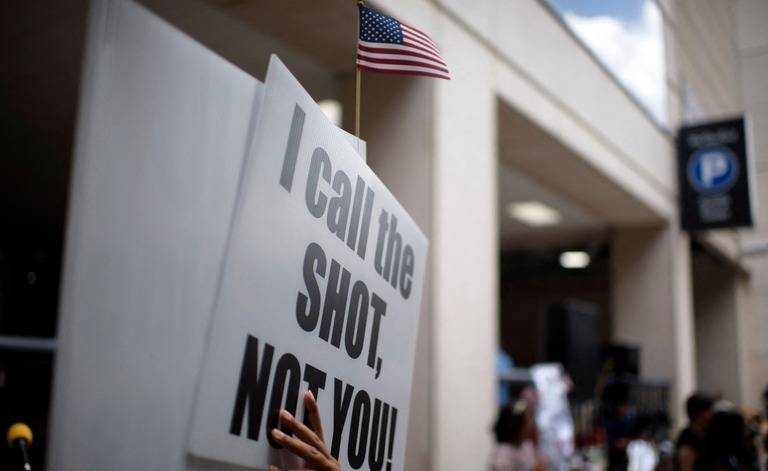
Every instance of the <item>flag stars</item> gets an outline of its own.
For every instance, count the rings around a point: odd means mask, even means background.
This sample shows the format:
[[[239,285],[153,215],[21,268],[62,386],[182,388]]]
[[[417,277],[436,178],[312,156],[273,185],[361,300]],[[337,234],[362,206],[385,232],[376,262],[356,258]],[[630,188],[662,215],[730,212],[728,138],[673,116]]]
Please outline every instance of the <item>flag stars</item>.
[[[385,43],[402,44],[403,40],[402,30],[398,21],[381,14],[368,10],[363,10],[363,14],[361,20],[361,30],[360,39],[364,41]]]

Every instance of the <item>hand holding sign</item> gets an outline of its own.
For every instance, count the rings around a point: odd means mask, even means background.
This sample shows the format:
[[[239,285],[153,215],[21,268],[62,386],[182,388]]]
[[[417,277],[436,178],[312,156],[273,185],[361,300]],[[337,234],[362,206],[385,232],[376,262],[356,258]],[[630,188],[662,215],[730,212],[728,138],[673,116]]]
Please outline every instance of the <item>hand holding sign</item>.
[[[284,410],[280,412],[280,421],[283,426],[295,434],[298,438],[286,435],[276,428],[271,431],[272,438],[276,443],[286,448],[304,460],[308,469],[322,471],[341,471],[339,463],[330,453],[325,445],[321,419],[318,406],[312,393],[308,391],[304,393],[305,414],[308,426],[300,422],[288,412]],[[278,467],[271,466],[269,471],[280,471]]]

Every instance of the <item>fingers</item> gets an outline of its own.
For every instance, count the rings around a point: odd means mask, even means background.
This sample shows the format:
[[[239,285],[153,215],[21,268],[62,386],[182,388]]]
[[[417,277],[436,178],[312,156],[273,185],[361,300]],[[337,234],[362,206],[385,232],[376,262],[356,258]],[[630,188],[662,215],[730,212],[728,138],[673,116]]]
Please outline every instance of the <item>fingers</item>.
[[[316,450],[325,450],[325,446],[323,442],[316,433],[305,425],[286,410],[282,410],[279,417],[280,421],[283,426],[283,428],[293,432],[302,444]],[[294,440],[292,437],[286,436],[289,439]],[[276,429],[277,432],[282,433],[279,429]]]
[[[315,470],[338,470],[338,462],[331,456],[324,443],[316,433],[299,421],[284,409],[280,414],[280,421],[284,428],[294,433],[297,437],[292,437],[285,434],[277,428],[271,431],[273,441],[287,449],[304,460],[307,468]]]
[[[306,391],[304,394],[305,416],[308,427],[317,435],[321,442],[325,443],[319,409],[316,401],[311,391]]]
[[[305,417],[306,425],[284,410],[280,412],[279,419],[283,429],[292,432],[296,437],[285,434],[278,428],[271,430],[271,438],[276,444],[282,446],[304,460],[306,469],[322,471],[340,471],[339,465],[325,446],[319,409],[316,401],[312,393],[308,391],[304,393]],[[269,471],[285,471],[272,465]]]
[[[325,471],[338,470],[338,464],[334,458],[327,452],[324,445],[318,448],[307,443],[297,438],[284,434],[278,429],[272,429],[272,440],[287,449],[304,460],[306,469]]]
[[[276,467],[278,466],[270,465],[269,467],[269,471],[309,471],[306,469],[300,469],[288,470],[281,468]]]

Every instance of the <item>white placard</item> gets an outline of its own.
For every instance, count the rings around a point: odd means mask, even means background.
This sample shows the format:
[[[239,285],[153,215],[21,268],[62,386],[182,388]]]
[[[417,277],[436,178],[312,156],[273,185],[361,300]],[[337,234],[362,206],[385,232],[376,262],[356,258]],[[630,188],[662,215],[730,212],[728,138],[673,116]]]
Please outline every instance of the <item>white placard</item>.
[[[55,470],[106,469],[113,471],[190,469],[187,450],[188,433],[196,388],[242,170],[263,84],[195,41],[135,2],[122,0],[92,0],[90,4],[72,181],[71,185],[59,317],[55,371],[46,466]]]
[[[190,452],[196,456],[245,466],[266,468],[270,464],[296,468],[288,453],[269,444],[268,431],[277,424],[276,409],[285,408],[302,416],[301,393],[309,389],[315,393],[322,415],[327,447],[338,457],[343,469],[403,469],[415,347],[427,253],[427,240],[407,213],[333,126],[279,60],[271,58],[263,99],[243,180],[202,370],[190,434]]]

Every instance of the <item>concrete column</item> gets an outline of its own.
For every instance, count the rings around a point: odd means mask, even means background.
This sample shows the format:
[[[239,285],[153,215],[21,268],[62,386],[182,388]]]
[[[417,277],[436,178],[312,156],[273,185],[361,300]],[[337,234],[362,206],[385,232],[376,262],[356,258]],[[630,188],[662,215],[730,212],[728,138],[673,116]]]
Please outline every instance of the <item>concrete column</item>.
[[[750,230],[740,232],[741,242],[747,245],[768,241],[768,195],[768,135],[765,131],[768,127],[768,96],[765,85],[765,78],[768,74],[768,32],[765,27],[765,22],[768,18],[768,3],[758,0],[740,0],[736,5],[738,29],[738,40],[741,57],[741,76],[745,111],[751,122],[751,132],[753,167],[753,188],[756,204],[753,208],[757,225]],[[751,272],[750,286],[749,317],[746,328],[748,333],[743,343],[748,345],[748,390],[744,405],[762,409],[762,393],[768,385],[768,253],[751,255],[743,260]]]
[[[484,468],[493,444],[491,427],[496,414],[496,386],[495,355],[498,344],[498,281],[496,99],[490,85],[493,76],[492,61],[484,47],[465,31],[448,22],[437,40],[449,64],[470,64],[450,81],[436,83],[434,118],[435,159],[434,164],[433,215],[434,229],[431,247],[433,274],[433,404],[433,470],[463,470]]]
[[[670,397],[670,411],[678,424],[684,422],[683,402],[696,386],[695,371],[695,348],[692,304],[689,238],[674,225],[659,228],[629,229],[619,230],[614,236],[612,248],[612,338],[614,342],[626,342],[640,345],[640,373],[643,377],[670,379],[672,387]]]
[[[755,351],[755,347],[765,340],[755,335],[756,331],[753,322],[755,318],[755,307],[750,276],[743,271],[736,270],[733,277],[734,310],[737,333],[739,340],[735,345],[738,357],[738,374],[739,395],[734,398],[737,404],[743,407],[752,407],[759,410],[763,405],[758,396],[765,386],[766,376],[756,379],[753,375],[754,371],[750,362]],[[753,385],[755,382],[764,384]]]
[[[752,338],[749,334],[748,322],[750,302],[748,277],[724,262],[702,252],[694,260],[694,289],[697,368],[697,379],[699,388],[705,391],[722,394],[729,400],[739,405],[746,405],[750,403],[747,393],[749,389],[747,370],[748,365],[747,358]]]

